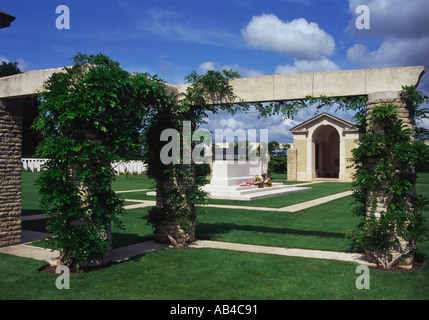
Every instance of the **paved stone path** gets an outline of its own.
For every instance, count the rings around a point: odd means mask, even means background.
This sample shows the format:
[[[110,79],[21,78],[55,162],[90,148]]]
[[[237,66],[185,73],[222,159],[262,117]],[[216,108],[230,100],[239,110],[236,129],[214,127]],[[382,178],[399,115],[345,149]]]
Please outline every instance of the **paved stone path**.
[[[148,189],[138,189],[134,190],[128,190],[116,191],[115,193],[119,194],[124,193],[140,192],[144,191],[148,191]]]
[[[191,244],[190,248],[196,249],[207,248],[228,250],[287,256],[333,260],[358,263],[358,264],[369,265],[362,257],[362,254],[329,251],[301,249],[276,247],[214,241],[202,240],[198,240]],[[22,257],[45,261],[51,265],[55,265],[59,258],[59,252],[29,245],[29,242],[42,239],[51,235],[45,233],[23,230],[23,242],[22,244],[0,248],[0,253],[10,254]],[[142,255],[146,253],[169,248],[168,244],[160,244],[153,241],[148,241],[114,249],[111,251],[110,260],[113,262],[120,262],[128,260],[132,257]]]
[[[284,212],[295,212],[306,209],[325,203],[351,195],[352,191],[343,192],[316,199],[284,207],[280,208],[260,207],[249,206],[237,205],[228,205],[208,204],[207,207],[223,208],[228,209],[237,209],[254,210],[261,211]],[[125,199],[125,201],[134,202],[139,202],[138,204],[125,206],[125,209],[132,209],[141,208],[149,206],[153,206],[157,203],[152,200],[137,200]]]
[[[361,264],[367,264],[362,258],[360,254],[315,250],[311,250],[287,248],[253,245],[203,240],[205,241],[197,241],[190,245],[191,248],[209,248],[251,252],[265,254],[271,254],[309,258],[326,259],[353,262]],[[58,252],[47,250],[46,249],[29,245],[31,242],[51,236],[50,234],[24,230],[22,232],[22,244],[0,248],[0,252],[45,261],[54,266],[59,258]],[[352,191],[348,191],[336,194],[281,208],[255,207],[247,206],[225,205],[218,205],[212,204],[208,207],[223,208],[283,212],[295,212],[316,206],[337,199],[351,195]],[[110,256],[111,260],[116,262],[128,260],[131,257],[144,254],[149,252],[168,248],[168,245],[160,244],[153,241],[148,241],[121,248],[113,249]],[[153,206],[157,203],[152,200],[146,200],[124,199],[128,202],[134,202],[134,204],[123,206],[126,210]],[[47,218],[47,215],[34,215],[32,216],[24,216],[21,220],[32,220],[36,219]],[[145,188],[140,190],[131,190],[128,192],[145,191]]]
[[[31,258],[48,262],[51,265],[55,265],[59,257],[59,253],[54,251],[48,250],[43,248],[30,245],[30,243],[51,236],[51,234],[26,230],[22,230],[21,237],[21,244],[10,246],[4,247],[0,247],[0,253],[5,253],[27,258]],[[43,215],[45,219],[46,216]]]
[[[310,258],[325,259],[343,261],[354,262],[361,264],[369,264],[363,259],[362,254],[354,253],[337,252],[331,251],[302,249],[288,248],[265,246],[235,243],[201,240],[199,240],[190,245],[191,248],[207,248],[220,249],[249,252],[265,254],[270,254],[288,256]]]

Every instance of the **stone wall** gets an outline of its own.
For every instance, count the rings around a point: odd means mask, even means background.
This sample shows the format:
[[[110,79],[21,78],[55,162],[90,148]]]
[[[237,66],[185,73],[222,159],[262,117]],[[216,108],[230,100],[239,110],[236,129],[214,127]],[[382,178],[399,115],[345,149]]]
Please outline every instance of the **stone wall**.
[[[0,247],[21,243],[21,153],[22,125],[22,109],[18,102],[13,100],[0,100]]]

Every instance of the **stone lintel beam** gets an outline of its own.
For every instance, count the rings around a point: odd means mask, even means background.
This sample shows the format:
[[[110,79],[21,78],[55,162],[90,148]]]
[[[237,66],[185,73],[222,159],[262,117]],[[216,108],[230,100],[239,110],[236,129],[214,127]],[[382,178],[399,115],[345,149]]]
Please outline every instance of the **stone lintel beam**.
[[[14,75],[0,78],[0,98],[9,99],[13,99],[34,96],[38,95],[43,90],[43,86],[45,82],[51,77],[53,73],[64,72],[64,68],[54,68],[50,69],[46,69],[30,71],[19,74]]]
[[[51,69],[46,69],[30,71],[23,73],[5,77],[0,77],[0,99],[15,99],[28,97],[32,96],[36,96],[45,89],[43,87],[46,81],[55,73],[65,72],[65,68],[53,68]],[[177,93],[177,87],[167,84],[167,90],[171,92]]]
[[[423,66],[415,66],[413,67],[405,67],[351,70],[306,73],[279,75],[272,75],[235,79],[230,82],[238,99],[236,102],[265,102],[295,100],[302,100],[307,96],[320,97],[318,96],[339,97],[366,95],[382,92],[398,92],[402,90],[402,86],[406,85],[410,86],[413,85],[418,86],[421,78],[425,71]],[[179,92],[185,92],[189,84],[175,86]]]
[[[401,91],[403,85],[418,85],[421,78],[425,71],[423,66],[416,66],[412,67],[403,67],[336,71],[264,76],[241,78],[230,81],[238,100],[233,102],[267,102],[287,100],[299,100],[309,96],[318,97],[322,95],[332,97],[366,95],[378,92],[391,91]],[[17,98],[36,95],[43,90],[43,83],[55,72],[63,72],[63,68],[48,69],[31,71],[16,75],[0,78],[0,98]],[[173,86],[169,85],[170,90],[175,89],[179,92],[185,92],[188,84]]]

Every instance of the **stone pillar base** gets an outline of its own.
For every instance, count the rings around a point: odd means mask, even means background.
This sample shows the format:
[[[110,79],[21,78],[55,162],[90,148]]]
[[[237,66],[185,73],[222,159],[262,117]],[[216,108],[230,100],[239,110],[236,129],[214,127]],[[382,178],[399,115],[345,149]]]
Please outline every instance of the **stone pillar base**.
[[[157,226],[156,225],[155,232],[155,241],[161,243],[171,243],[174,245],[181,246],[186,245],[190,243],[195,241],[195,225],[190,232],[185,232],[179,225],[177,221],[165,221]]]

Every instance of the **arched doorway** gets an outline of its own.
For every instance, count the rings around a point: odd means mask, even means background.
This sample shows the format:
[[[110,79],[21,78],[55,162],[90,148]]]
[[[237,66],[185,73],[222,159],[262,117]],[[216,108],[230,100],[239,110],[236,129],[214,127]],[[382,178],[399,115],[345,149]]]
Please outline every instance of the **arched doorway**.
[[[314,131],[313,136],[314,158],[313,163],[314,165],[313,170],[315,178],[339,178],[340,168],[340,137],[336,128],[330,125],[321,125]]]

